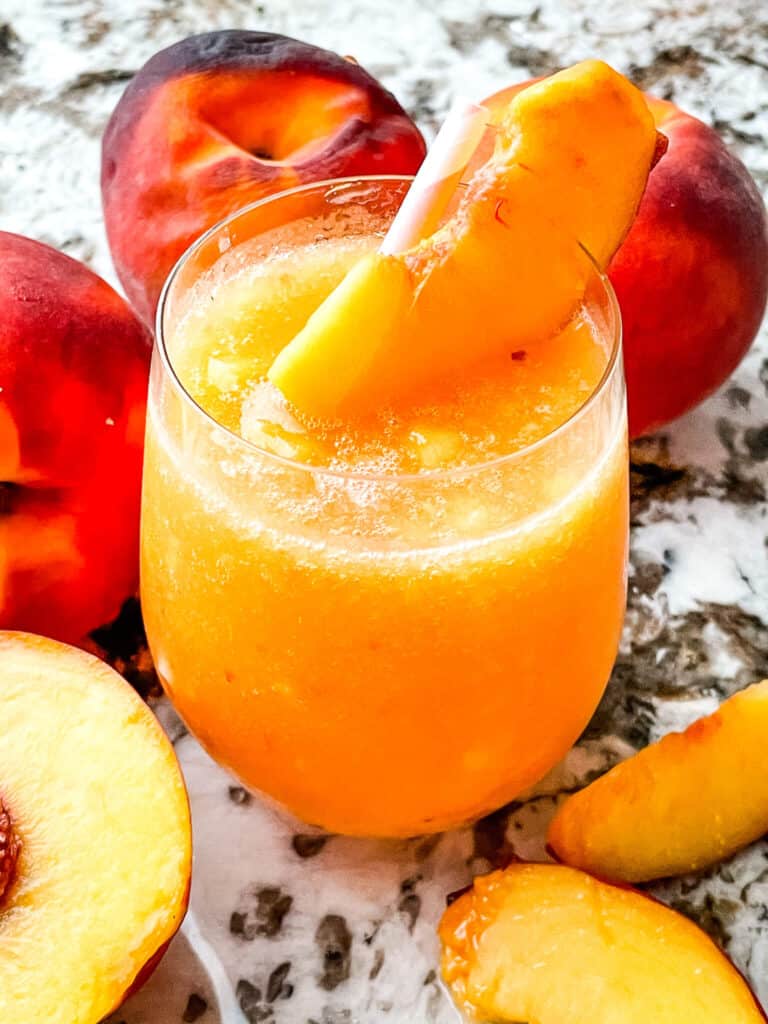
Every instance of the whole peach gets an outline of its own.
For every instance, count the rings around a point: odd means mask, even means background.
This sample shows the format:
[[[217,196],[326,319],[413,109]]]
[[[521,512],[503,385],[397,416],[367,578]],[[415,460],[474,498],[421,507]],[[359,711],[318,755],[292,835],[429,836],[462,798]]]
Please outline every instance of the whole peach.
[[[201,233],[236,209],[271,194],[313,180],[369,174],[408,174],[417,171],[426,149],[421,134],[394,97],[353,60],[293,39],[265,32],[219,31],[190,37],[156,54],[136,75],[121,98],[105,130],[102,152],[102,197],[107,232],[115,266],[128,297],[145,320],[150,323],[165,278],[180,255]]]
[[[75,642],[91,630],[112,618],[138,584],[138,528],[146,392],[151,346],[151,337],[121,297],[87,267],[39,242],[0,231],[0,463],[0,628],[24,629]]]
[[[738,365],[759,330],[768,297],[768,231],[763,200],[746,168],[710,127],[667,102],[648,97],[657,126],[669,139],[668,151],[652,173],[635,222],[608,270],[619,300],[624,327],[624,354],[628,386],[630,433],[637,437],[681,415],[715,390]]]
[[[666,101],[645,96],[658,128],[668,139],[668,149],[652,171],[634,223],[607,270],[622,311],[630,432],[633,437],[649,432],[692,408],[720,386],[742,359],[759,329],[768,296],[768,223],[762,197],[744,165],[726,146],[713,129]],[[496,116],[516,93],[533,82],[524,82],[499,92],[484,102]]]

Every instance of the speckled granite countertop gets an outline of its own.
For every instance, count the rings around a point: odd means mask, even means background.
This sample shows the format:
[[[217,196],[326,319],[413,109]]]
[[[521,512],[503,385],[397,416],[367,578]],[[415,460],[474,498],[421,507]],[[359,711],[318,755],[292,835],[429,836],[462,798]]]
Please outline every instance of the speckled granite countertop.
[[[748,358],[720,395],[658,437],[642,442],[633,450],[633,521],[630,605],[623,645],[608,694],[580,746],[532,795],[470,829],[420,841],[375,843],[307,835],[238,788],[160,708],[177,743],[192,795],[197,851],[191,915],[153,982],[114,1019],[128,1024],[170,1024],[181,1021],[287,1024],[445,1024],[457,1018],[436,980],[435,924],[447,894],[509,852],[541,856],[543,831],[559,792],[575,785],[639,745],[712,709],[720,698],[768,674],[768,550],[766,546],[766,488],[768,484],[768,334],[764,333]],[[193,31],[242,26],[283,31],[355,56],[392,88],[430,134],[455,90],[479,96],[527,74],[542,74],[586,56],[602,56],[643,85],[713,123],[744,158],[761,186],[768,189],[768,6],[760,0],[635,0],[420,0],[313,0],[3,0],[0,4],[0,226],[49,241],[114,280],[100,217],[98,186],[98,136],[126,80],[154,51]],[[759,843],[716,871],[656,887],[657,894],[700,921],[728,949],[768,1006],[768,845]]]

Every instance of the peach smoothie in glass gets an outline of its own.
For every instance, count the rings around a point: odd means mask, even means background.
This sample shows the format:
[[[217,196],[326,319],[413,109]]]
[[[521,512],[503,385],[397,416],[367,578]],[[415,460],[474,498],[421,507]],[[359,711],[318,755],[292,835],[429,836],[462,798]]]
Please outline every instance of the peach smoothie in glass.
[[[282,356],[286,390],[301,381],[303,352],[292,355],[305,327],[324,331],[348,271],[365,273],[409,187],[409,178],[367,178],[309,185],[247,207],[204,236],[180,262],[165,289],[150,387],[142,523],[142,600],[149,641],[163,685],[182,717],[209,752],[249,786],[274,798],[305,821],[352,834],[405,835],[445,829],[495,808],[537,780],[563,756],[587,723],[604,690],[616,654],[625,603],[628,514],[626,414],[618,310],[607,279],[569,233],[559,239],[541,283],[543,326],[565,283],[579,282],[568,315],[540,334],[532,315],[528,335],[498,347],[493,333],[519,295],[494,288],[483,303],[455,277],[455,304],[438,337],[423,320],[420,344],[459,348],[466,317],[476,322],[475,343],[489,346],[459,372],[435,373],[403,400],[365,402],[354,390],[371,385],[333,365],[346,339],[334,331],[335,354],[313,337],[328,366],[311,366],[318,400],[339,402],[340,415],[318,415],[291,401],[272,378]],[[365,330],[354,324],[350,345],[388,344],[374,297]],[[515,280],[530,294],[545,248],[533,241]],[[494,199],[492,237],[516,239],[516,227]],[[392,320],[394,344],[408,330]],[[385,369],[376,381],[399,378]]]

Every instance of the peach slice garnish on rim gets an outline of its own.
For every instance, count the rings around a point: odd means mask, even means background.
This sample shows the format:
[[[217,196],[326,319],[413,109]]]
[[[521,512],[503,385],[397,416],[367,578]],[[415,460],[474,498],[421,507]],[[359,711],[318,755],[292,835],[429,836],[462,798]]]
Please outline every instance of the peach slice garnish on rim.
[[[455,379],[481,360],[523,347],[554,334],[576,310],[591,268],[580,247],[584,247],[600,267],[605,267],[630,227],[657,151],[657,132],[642,93],[601,61],[587,61],[547,79],[515,96],[499,126],[493,155],[473,176],[454,215],[430,237],[399,254],[371,253],[355,266],[275,360],[268,376],[300,413],[312,417],[362,417],[382,406],[398,404],[441,378]]]

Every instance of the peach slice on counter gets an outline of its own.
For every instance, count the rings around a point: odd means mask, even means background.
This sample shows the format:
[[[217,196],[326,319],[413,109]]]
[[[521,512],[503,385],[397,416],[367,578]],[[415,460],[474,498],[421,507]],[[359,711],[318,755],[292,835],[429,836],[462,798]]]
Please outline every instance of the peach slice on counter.
[[[300,413],[312,417],[362,416],[384,405],[396,404],[438,380],[460,376],[468,367],[550,336],[569,319],[580,301],[591,267],[580,246],[584,246],[599,266],[604,268],[630,228],[657,151],[657,132],[642,93],[604,63],[590,60],[540,82],[514,97],[500,123],[494,153],[472,177],[455,214],[439,230],[418,245],[395,255],[370,254],[355,266],[275,360],[268,376]]]
[[[765,1024],[766,1019],[743,978],[710,938],[687,918],[637,891],[596,880],[581,871],[559,865],[518,864],[475,880],[474,887],[449,907],[440,924],[443,976],[458,1005],[474,1020],[512,1024],[670,1024]]]
[[[149,976],[185,915],[191,868],[191,827],[185,787],[172,747],[149,709],[118,674],[94,657],[60,643],[28,634],[0,631],[0,1010],[2,1024],[98,1024]]]
[[[564,803],[550,825],[548,844],[554,855],[563,862],[607,878],[630,882],[646,881],[698,870],[727,858],[768,831],[768,775],[765,768],[765,749],[768,736],[768,679],[732,696],[713,714],[695,721],[685,732],[670,734],[617,766]]]

